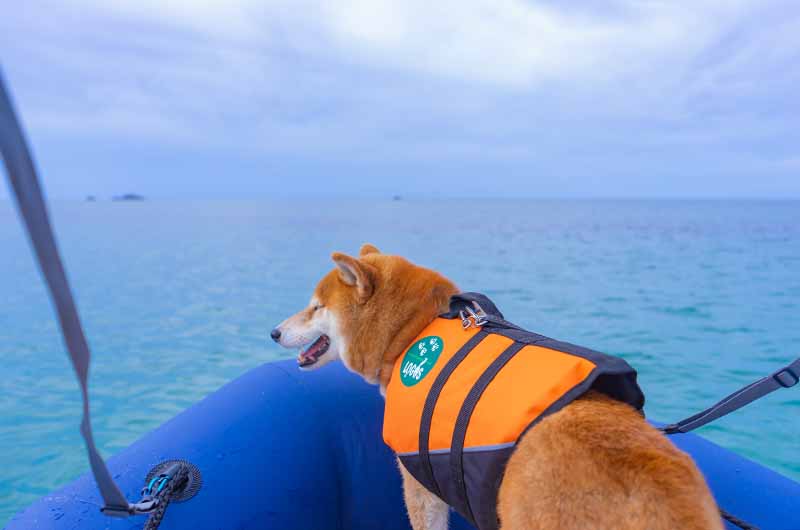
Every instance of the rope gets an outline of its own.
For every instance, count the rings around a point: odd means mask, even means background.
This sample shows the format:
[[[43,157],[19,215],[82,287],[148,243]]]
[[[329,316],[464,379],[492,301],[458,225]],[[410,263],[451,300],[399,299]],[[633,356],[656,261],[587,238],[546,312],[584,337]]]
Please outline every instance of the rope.
[[[185,466],[181,465],[165,486],[158,496],[159,501],[156,506],[149,514],[149,516],[142,530],[158,530],[167,508],[174,494],[180,492],[184,487],[188,478],[189,469]]]
[[[719,512],[724,519],[743,530],[760,530],[757,526],[752,525],[741,519],[726,511],[719,507]]]

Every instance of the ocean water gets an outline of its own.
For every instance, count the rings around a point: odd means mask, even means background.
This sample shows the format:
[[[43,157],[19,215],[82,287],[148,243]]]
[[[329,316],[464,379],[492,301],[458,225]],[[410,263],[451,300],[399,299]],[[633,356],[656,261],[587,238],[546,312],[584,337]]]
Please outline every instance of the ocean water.
[[[268,341],[270,327],[305,304],[317,280],[331,267],[331,251],[356,252],[364,240],[443,272],[464,289],[488,293],[510,320],[543,334],[622,356],[638,369],[650,417],[664,421],[679,420],[800,355],[800,202],[461,200],[415,200],[393,201],[315,199],[241,201],[55,202],[51,212],[94,355],[90,378],[95,431],[102,453],[110,455],[201,398],[257,364],[293,355]],[[50,304],[12,205],[0,201],[0,360],[0,523],[37,498],[88,469],[79,430],[80,412],[79,392],[61,342]],[[701,435],[796,479],[800,479],[800,388],[780,391],[702,430]]]

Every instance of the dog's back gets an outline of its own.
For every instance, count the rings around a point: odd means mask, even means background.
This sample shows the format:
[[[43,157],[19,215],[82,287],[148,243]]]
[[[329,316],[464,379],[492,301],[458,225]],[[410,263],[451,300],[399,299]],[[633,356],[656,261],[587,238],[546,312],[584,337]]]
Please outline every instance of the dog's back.
[[[498,509],[502,529],[609,529],[622,530],[723,529],[722,522],[716,505],[703,477],[689,456],[680,451],[631,407],[595,392],[590,393],[544,420],[524,436],[508,463],[499,494]]]

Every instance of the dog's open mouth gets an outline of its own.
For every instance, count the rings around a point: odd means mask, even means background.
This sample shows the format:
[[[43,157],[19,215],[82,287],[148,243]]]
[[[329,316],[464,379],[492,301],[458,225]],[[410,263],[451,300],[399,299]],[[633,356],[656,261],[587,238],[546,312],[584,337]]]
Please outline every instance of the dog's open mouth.
[[[316,340],[308,346],[305,350],[301,351],[297,359],[298,365],[301,367],[306,367],[315,364],[323,354],[327,352],[330,345],[330,338],[326,335],[323,334]]]

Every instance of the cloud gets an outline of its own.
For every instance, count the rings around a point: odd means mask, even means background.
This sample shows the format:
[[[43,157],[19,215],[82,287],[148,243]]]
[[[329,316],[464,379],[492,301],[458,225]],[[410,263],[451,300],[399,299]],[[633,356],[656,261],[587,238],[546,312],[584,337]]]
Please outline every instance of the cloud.
[[[595,17],[550,6],[513,0],[475,1],[466,7],[462,2],[439,2],[433,10],[428,2],[404,2],[394,9],[388,9],[390,2],[351,2],[348,9],[330,9],[327,14],[330,32],[342,48],[355,52],[363,49],[362,55],[378,63],[387,63],[433,75],[446,75],[467,80],[518,88],[550,82],[602,82],[648,69],[648,63],[699,45],[706,35],[692,29],[697,26],[697,18],[709,15],[711,10],[692,11],[684,5],[652,3],[624,5],[614,17]]]
[[[38,137],[128,142],[194,152],[207,150],[234,155],[306,157],[335,164],[356,159],[367,165],[412,164],[415,172],[443,164],[526,168],[530,171],[578,175],[593,172],[636,174],[655,170],[687,176],[695,165],[713,166],[716,172],[792,171],[796,161],[797,116],[800,48],[800,9],[783,0],[636,1],[624,0],[545,1],[493,0],[423,2],[418,0],[268,1],[124,1],[72,0],[65,3],[23,3],[0,22],[0,47],[6,51],[3,58],[28,123]]]
[[[754,3],[741,0],[681,1],[532,2],[521,0],[424,1],[348,0],[332,3],[303,0],[262,2],[238,1],[188,1],[184,2],[134,1],[98,2],[77,0],[79,8],[102,12],[124,19],[138,19],[169,28],[186,30],[233,45],[256,47],[287,46],[298,51],[356,62],[378,68],[396,68],[428,75],[516,88],[551,82],[607,81],[654,70],[659,64],[681,62],[703,49],[727,26],[742,17]]]

